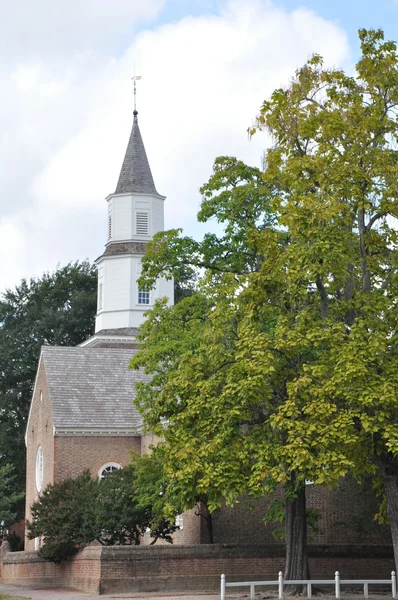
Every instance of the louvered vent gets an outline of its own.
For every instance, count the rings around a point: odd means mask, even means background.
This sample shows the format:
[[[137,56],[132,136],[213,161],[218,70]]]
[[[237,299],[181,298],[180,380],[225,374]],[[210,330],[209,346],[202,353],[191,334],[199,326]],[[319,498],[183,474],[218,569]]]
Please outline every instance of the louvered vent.
[[[108,216],[108,240],[111,239],[112,231],[112,218],[110,213]]]
[[[149,215],[150,214],[146,213],[137,212],[136,215],[136,234],[139,235],[148,235],[149,233]]]

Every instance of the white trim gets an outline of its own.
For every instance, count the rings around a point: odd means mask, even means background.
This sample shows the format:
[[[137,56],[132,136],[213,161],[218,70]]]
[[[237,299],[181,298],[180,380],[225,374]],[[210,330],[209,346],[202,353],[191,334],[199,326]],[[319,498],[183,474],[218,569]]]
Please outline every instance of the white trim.
[[[166,200],[166,196],[160,195],[161,194],[130,192],[125,192],[127,193],[121,193],[115,194],[117,193],[109,194],[104,200],[108,201],[114,197],[127,196],[136,197],[142,197],[157,198],[162,200]]]
[[[94,264],[98,265],[102,263],[103,261],[108,260],[114,260],[127,257],[131,257],[138,258],[142,259],[144,256],[144,254],[140,252],[141,253],[130,252],[121,254],[111,254],[107,255],[103,254],[94,261]],[[119,243],[131,242],[132,240],[130,239],[128,240],[123,240]],[[142,242],[138,242],[136,243],[140,243]],[[107,247],[107,245],[104,246]]]
[[[36,456],[36,466],[35,470],[36,488],[37,492],[41,492],[43,486],[44,472],[44,462],[43,449],[40,444],[37,449]]]
[[[93,429],[88,427],[84,428],[54,428],[54,436],[86,436],[91,437],[95,436],[104,437],[131,437],[140,436],[142,431],[142,426],[135,426],[137,427],[126,429]]]
[[[108,462],[101,466],[99,470],[97,475],[100,480],[104,478],[103,472],[108,468],[112,468],[112,472],[114,470],[118,470],[122,469],[122,467],[119,463],[113,462]]]
[[[124,336],[120,335],[118,336],[114,335],[110,336],[95,334],[77,346],[80,347],[88,347],[92,346],[93,347],[97,346],[97,343],[103,343],[101,342],[112,343],[126,343],[124,344],[138,343],[138,340],[136,340],[135,336]]]

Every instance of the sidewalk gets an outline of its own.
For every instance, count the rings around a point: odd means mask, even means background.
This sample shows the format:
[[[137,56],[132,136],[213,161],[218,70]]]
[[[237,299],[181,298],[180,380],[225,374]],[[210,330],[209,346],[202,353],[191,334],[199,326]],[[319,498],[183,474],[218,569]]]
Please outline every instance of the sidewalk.
[[[166,594],[158,593],[140,593],[103,595],[99,596],[77,591],[66,590],[62,589],[33,590],[9,586],[4,586],[0,585],[0,594],[8,594],[20,597],[30,598],[32,600],[85,600],[97,598],[100,600],[118,599],[123,600],[131,599],[138,600],[220,600],[220,594],[209,593],[195,594],[176,594],[171,592]]]

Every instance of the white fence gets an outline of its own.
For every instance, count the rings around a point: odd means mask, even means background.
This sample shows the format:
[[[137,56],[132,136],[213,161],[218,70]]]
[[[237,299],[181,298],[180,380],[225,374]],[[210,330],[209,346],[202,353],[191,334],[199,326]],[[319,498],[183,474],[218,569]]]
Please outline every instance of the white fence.
[[[390,585],[393,599],[397,598],[397,586],[396,575],[393,570],[391,574],[391,579],[382,580],[380,579],[374,580],[370,579],[350,580],[340,579],[340,574],[336,570],[334,579],[328,580],[285,580],[281,571],[278,575],[278,580],[270,581],[231,582],[226,582],[225,574],[221,575],[221,600],[226,600],[226,588],[241,587],[250,587],[250,600],[255,600],[255,588],[266,586],[278,586],[278,594],[280,600],[284,599],[284,585],[302,585],[307,587],[307,598],[312,599],[312,586],[317,585],[321,586],[328,585],[333,585],[335,589],[335,596],[337,600],[341,598],[340,590],[342,585],[363,585],[364,597],[367,600],[369,595],[369,585]]]

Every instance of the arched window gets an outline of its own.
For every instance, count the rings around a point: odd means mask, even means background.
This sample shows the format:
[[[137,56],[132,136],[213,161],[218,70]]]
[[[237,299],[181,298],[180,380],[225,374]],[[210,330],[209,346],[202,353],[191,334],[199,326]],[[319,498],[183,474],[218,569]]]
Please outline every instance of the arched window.
[[[98,478],[101,480],[108,474],[114,471],[119,470],[122,468],[120,464],[113,462],[109,462],[101,466],[98,472]]]
[[[39,446],[37,450],[36,461],[36,488],[38,492],[40,492],[42,488],[43,480],[43,450],[41,446]]]

